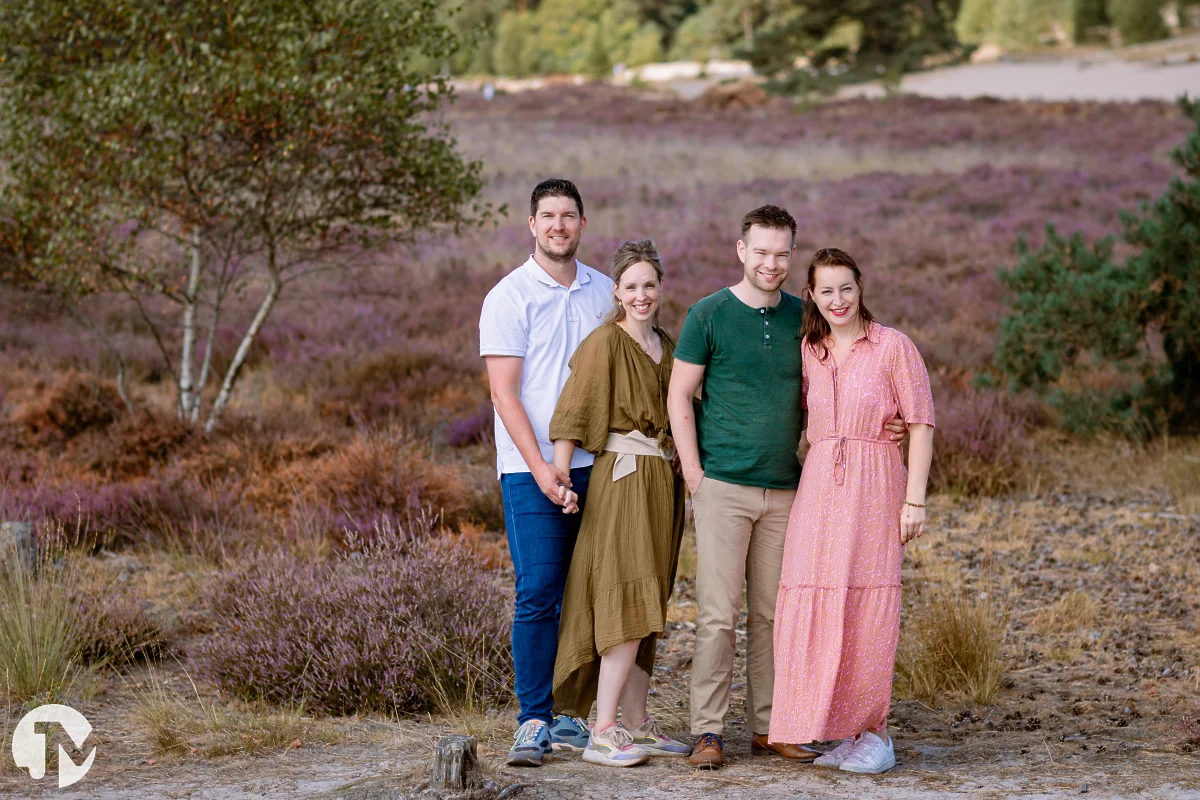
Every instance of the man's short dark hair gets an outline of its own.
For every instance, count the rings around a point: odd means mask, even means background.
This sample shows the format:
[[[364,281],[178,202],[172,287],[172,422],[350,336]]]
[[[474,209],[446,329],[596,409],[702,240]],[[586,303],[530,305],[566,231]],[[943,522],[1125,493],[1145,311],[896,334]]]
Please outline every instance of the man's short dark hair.
[[[565,179],[548,179],[539,183],[534,189],[531,196],[530,216],[536,216],[539,203],[541,199],[549,197],[566,197],[575,201],[580,217],[584,216],[583,202],[577,188],[573,182]]]
[[[740,237],[744,243],[750,229],[755,225],[768,228],[789,231],[794,244],[797,226],[795,220],[788,211],[780,207],[772,205],[763,205],[749,212],[743,217]]]

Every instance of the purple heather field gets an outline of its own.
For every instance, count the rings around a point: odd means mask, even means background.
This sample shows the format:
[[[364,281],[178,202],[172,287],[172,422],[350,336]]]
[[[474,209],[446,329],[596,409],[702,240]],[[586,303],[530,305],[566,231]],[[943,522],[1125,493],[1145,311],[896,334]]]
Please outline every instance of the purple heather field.
[[[1175,172],[1168,155],[1191,127],[1175,105],[950,101],[908,97],[796,107],[784,99],[730,106],[660,98],[597,85],[482,97],[463,94],[444,116],[464,152],[484,162],[485,199],[506,209],[496,225],[455,234],[435,225],[412,246],[345,252],[331,270],[289,287],[252,350],[231,405],[211,437],[178,420],[173,378],[143,317],[126,298],[97,296],[69,315],[34,295],[0,291],[0,521],[33,520],[48,557],[76,544],[87,554],[38,573],[39,592],[65,585],[62,616],[75,630],[80,661],[111,689],[79,704],[100,731],[136,732],[102,740],[113,782],[143,783],[161,757],[181,771],[192,757],[287,751],[288,770],[303,756],[333,765],[344,757],[314,744],[338,741],[328,715],[354,727],[374,714],[394,721],[398,760],[426,776],[430,741],[450,729],[478,734],[485,761],[507,751],[515,717],[509,624],[513,584],[495,468],[491,404],[476,329],[483,296],[532,251],[526,218],[530,189],[544,177],[569,176],[581,188],[588,222],[579,258],[601,270],[624,239],[654,238],[666,265],[663,324],[676,333],[690,303],[741,278],[735,245],[743,213],[766,202],[786,206],[800,223],[791,289],[797,293],[812,250],[836,245],[863,266],[866,300],[878,319],[911,335],[931,368],[938,411],[929,532],[905,557],[905,607],[892,717],[913,775],[928,775],[943,762],[972,773],[984,762],[1058,781],[1039,759],[1068,751],[1113,775],[1136,759],[1191,757],[1196,747],[1194,585],[1200,449],[1168,462],[1166,444],[1072,437],[1055,430],[1054,414],[1033,398],[973,388],[990,363],[1005,304],[997,270],[1014,264],[1018,239],[1041,243],[1047,223],[1097,239],[1120,232],[1119,212],[1161,195]],[[687,533],[658,654],[652,711],[671,732],[685,731],[696,605],[694,537]],[[216,333],[213,373],[223,375],[263,289],[251,284]],[[180,351],[178,309],[150,304],[169,353]],[[118,395],[116,347],[124,355],[131,414]],[[363,728],[371,770],[378,771],[378,730]],[[961,686],[929,682],[938,675],[967,676]],[[15,784],[0,765],[0,795]],[[1164,782],[1178,762],[1157,762]]]
[[[1159,195],[1174,172],[1166,154],[1185,136],[1189,125],[1174,105],[949,101],[914,98],[836,102],[801,109],[779,100],[752,107],[719,109],[696,101],[662,100],[607,87],[567,87],[496,97],[461,96],[446,116],[464,152],[485,162],[487,198],[509,209],[497,226],[458,235],[435,231],[416,245],[370,256],[371,268],[347,268],[290,288],[257,344],[223,430],[206,440],[172,421],[170,382],[152,339],[131,308],[117,298],[99,298],[84,310],[127,355],[131,392],[148,416],[126,420],[113,393],[114,362],[92,335],[24,295],[0,296],[0,499],[6,516],[68,519],[94,533],[132,540],[212,529],[234,541],[367,527],[380,513],[404,515],[432,505],[450,527],[474,538],[502,528],[490,446],[490,413],[475,324],[486,290],[531,252],[524,211],[531,186],[549,175],[573,178],[582,190],[589,224],[579,257],[601,270],[620,241],[648,237],[656,240],[668,271],[664,323],[676,331],[689,304],[740,276],[734,249],[741,214],[764,202],[786,206],[799,220],[798,265],[817,247],[844,247],[863,264],[867,299],[877,318],[910,334],[927,359],[940,398],[956,398],[942,425],[936,479],[943,487],[985,491],[1006,486],[1006,476],[975,476],[969,464],[984,460],[1012,464],[1024,430],[1040,416],[1028,400],[974,396],[970,378],[989,364],[1003,301],[995,270],[1013,263],[1018,236],[1040,242],[1046,222],[1096,238],[1119,231],[1118,212]],[[217,333],[217,368],[230,359],[256,293],[251,287],[242,314]]]

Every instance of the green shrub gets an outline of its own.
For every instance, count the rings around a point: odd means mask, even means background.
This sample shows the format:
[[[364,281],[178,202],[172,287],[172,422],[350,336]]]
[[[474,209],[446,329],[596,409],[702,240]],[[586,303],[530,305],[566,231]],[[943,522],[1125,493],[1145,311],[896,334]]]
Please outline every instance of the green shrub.
[[[1167,38],[1169,32],[1162,14],[1164,0],[1108,0],[1108,14],[1120,32],[1123,44],[1134,44]]]
[[[491,61],[496,71],[500,75],[521,78],[537,71],[539,54],[535,45],[537,38],[533,16],[529,14],[505,13],[500,18]]]
[[[663,48],[662,44],[663,34],[662,29],[653,22],[647,22],[640,27],[629,42],[626,60],[627,66],[634,67],[661,61],[663,57]]]
[[[1008,315],[1002,320],[996,362],[1016,387],[1031,387],[1044,393],[1060,410],[1067,428],[1112,427],[1145,433],[1165,425],[1177,431],[1200,426],[1200,103],[1183,98],[1179,104],[1198,127],[1171,156],[1186,175],[1172,180],[1166,192],[1155,202],[1144,204],[1138,213],[1122,213],[1123,237],[1134,253],[1121,264],[1113,259],[1113,244],[1109,237],[1090,246],[1080,233],[1064,239],[1049,225],[1046,244],[1037,252],[1020,240],[1017,267],[999,272],[1000,282],[1010,290]]]
[[[1065,22],[1057,3],[1047,3],[1042,0],[998,0],[993,12],[994,32],[997,39],[1004,44],[1021,47],[1035,47],[1041,42],[1042,36],[1050,31],[1055,22]]]
[[[1072,19],[1075,42],[1080,43],[1103,39],[1098,34],[1098,29],[1102,29],[1111,24],[1107,11],[1105,0],[1072,0]]]
[[[955,20],[955,31],[960,40],[966,42],[979,42],[985,39],[991,30],[995,0],[963,0],[958,15]]]

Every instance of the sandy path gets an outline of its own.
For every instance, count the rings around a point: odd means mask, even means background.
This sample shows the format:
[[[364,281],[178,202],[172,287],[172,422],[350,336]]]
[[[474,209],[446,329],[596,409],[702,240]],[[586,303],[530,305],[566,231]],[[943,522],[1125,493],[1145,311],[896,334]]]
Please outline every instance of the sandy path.
[[[1173,100],[1185,92],[1200,97],[1200,63],[1159,64],[1146,62],[1065,60],[1050,62],[1000,62],[959,66],[906,76],[901,85],[902,92],[940,98],[971,98],[988,96],[1009,100],[1047,100],[1134,101],[1146,99]],[[884,90],[877,83],[845,88],[839,97],[881,96]]]
[[[994,751],[965,763],[955,749],[931,746],[905,747],[905,761],[887,776],[861,776],[749,755],[744,741],[731,742],[732,762],[723,770],[709,774],[689,768],[683,759],[659,759],[630,771],[605,769],[582,763],[577,756],[560,757],[540,770],[503,768],[491,773],[499,785],[525,784],[516,796],[525,800],[568,800],[599,797],[662,800],[681,797],[753,800],[881,798],[887,800],[948,800],[968,797],[995,800],[1007,798],[1146,798],[1150,800],[1194,800],[1200,796],[1200,774],[1193,759],[1133,746],[1104,757],[1074,752],[1029,736],[1027,755]],[[7,780],[8,798],[55,798],[59,800],[102,800],[188,798],[192,800],[247,800],[251,798],[324,798],[342,800],[399,800],[420,795],[427,747],[406,747],[337,745],[260,758],[231,759],[210,763],[192,761],[111,765],[77,786],[58,791],[49,780],[37,784]],[[487,747],[484,756],[494,760],[501,754]]]

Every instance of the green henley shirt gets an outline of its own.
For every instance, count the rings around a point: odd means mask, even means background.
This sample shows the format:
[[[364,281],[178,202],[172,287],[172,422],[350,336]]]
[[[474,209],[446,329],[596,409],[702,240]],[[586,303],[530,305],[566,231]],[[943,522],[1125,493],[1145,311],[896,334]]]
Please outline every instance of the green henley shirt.
[[[697,425],[701,463],[706,475],[727,483],[773,489],[796,489],[802,469],[797,453],[802,429],[801,391],[802,387],[801,329],[804,302],[784,292],[775,308],[750,308],[725,287],[690,307],[674,353],[676,359],[705,367]]]

